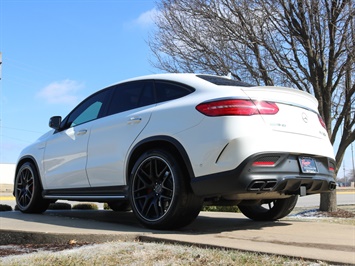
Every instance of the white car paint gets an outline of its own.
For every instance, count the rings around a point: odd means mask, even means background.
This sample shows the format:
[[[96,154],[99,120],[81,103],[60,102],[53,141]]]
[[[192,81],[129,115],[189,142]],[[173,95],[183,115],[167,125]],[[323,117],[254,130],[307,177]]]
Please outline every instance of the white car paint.
[[[183,83],[195,88],[195,92],[183,98],[117,114],[83,124],[56,134],[49,133],[38,142],[45,151],[44,155],[37,151],[33,153],[33,149],[29,148],[23,151],[19,157],[32,153],[40,166],[43,158],[44,167],[41,171],[44,189],[112,185],[125,185],[127,176],[126,167],[128,156],[134,146],[141,141],[152,136],[161,135],[171,136],[181,143],[189,156],[195,177],[226,171],[236,168],[245,158],[260,151],[279,152],[283,151],[323,156],[334,159],[333,150],[325,130],[318,121],[317,100],[310,94],[293,89],[277,87],[266,87],[238,88],[227,86],[218,86],[198,78],[193,74],[158,74],[127,80],[122,82],[149,79],[157,79],[169,80]],[[279,111],[276,115],[231,116],[215,117],[206,117],[194,109],[201,102],[231,97],[236,98],[250,98],[254,100],[276,101]],[[301,115],[306,115],[308,120],[305,124]],[[86,134],[81,134],[82,130],[86,130]]]

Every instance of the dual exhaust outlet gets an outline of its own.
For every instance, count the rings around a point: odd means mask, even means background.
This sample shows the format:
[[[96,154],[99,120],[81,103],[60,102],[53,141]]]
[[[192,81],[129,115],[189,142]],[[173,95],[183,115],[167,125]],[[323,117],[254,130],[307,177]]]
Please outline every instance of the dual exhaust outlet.
[[[302,184],[302,180],[292,180],[286,181],[278,186],[279,189],[275,189],[277,184],[278,184],[277,180],[256,180],[251,183],[248,188],[248,191],[261,192],[273,191],[284,192],[292,192],[303,196],[307,195],[307,191],[316,193],[319,192],[326,192],[327,189],[331,191],[336,190],[336,182],[329,182],[325,188],[327,182],[322,180],[307,180],[306,184]]]

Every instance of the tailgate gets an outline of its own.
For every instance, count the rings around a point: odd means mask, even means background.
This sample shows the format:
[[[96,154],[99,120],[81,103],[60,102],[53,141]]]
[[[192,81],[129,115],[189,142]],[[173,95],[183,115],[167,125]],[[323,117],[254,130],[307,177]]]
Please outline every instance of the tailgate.
[[[326,131],[319,122],[318,111],[317,112],[318,103],[316,99],[311,95],[305,92],[294,89],[279,87],[255,87],[251,88],[246,88],[242,90],[253,100],[261,100],[275,102],[279,108],[279,112],[275,115],[264,115],[262,116],[266,124],[276,131],[305,135],[320,138],[328,138]]]

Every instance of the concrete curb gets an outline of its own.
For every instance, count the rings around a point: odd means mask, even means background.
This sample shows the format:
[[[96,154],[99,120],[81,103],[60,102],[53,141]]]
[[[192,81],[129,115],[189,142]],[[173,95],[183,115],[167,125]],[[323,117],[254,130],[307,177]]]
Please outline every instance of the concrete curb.
[[[274,222],[251,222],[241,214],[235,213],[212,213],[202,212],[196,220],[189,226],[177,231],[163,231],[151,230],[141,227],[132,213],[118,213],[110,211],[74,211],[48,211],[43,214],[24,214],[15,211],[9,212],[0,212],[1,224],[0,236],[1,244],[48,243],[67,243],[71,240],[98,243],[113,241],[125,241],[160,242],[235,250],[255,252],[266,254],[275,254],[287,257],[296,257],[314,261],[324,261],[339,264],[355,264],[355,227],[351,225],[336,224],[311,220],[287,219]]]

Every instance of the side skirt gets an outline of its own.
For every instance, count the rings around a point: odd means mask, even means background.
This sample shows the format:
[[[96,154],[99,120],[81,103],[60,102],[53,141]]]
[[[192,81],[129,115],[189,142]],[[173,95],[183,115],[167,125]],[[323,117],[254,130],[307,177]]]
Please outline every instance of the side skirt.
[[[128,200],[128,186],[113,186],[111,187],[93,187],[64,189],[56,189],[44,190],[42,193],[43,198],[50,199],[61,199],[65,200],[86,201],[99,201],[97,202],[103,201],[124,200]]]

